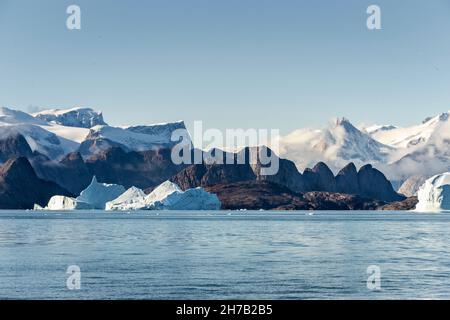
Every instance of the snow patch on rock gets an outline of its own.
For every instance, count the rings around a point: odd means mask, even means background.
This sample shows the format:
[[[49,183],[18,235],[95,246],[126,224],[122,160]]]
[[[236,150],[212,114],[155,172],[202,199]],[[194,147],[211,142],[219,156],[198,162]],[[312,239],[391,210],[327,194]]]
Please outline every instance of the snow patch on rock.
[[[90,108],[81,108],[77,107],[70,109],[56,109],[46,110],[32,114],[35,118],[65,126],[71,127],[90,128],[97,125],[106,125],[103,119],[102,112],[96,111]]]

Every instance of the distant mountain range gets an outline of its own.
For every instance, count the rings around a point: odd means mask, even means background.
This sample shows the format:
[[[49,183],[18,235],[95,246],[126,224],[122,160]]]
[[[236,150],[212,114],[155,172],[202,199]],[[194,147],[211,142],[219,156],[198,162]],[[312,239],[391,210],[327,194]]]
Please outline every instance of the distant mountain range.
[[[70,152],[79,152],[84,156],[89,156],[114,147],[119,147],[127,151],[144,151],[170,147],[177,143],[170,140],[173,131],[177,129],[186,129],[183,122],[178,122],[145,126],[113,127],[105,123],[101,112],[97,112],[89,108],[76,108],[65,110],[49,110],[31,114],[3,107],[0,111],[0,135],[2,139],[21,134],[26,140],[31,150],[51,160],[60,160]]]
[[[285,188],[298,195],[308,193],[308,197],[296,198],[299,209],[306,200],[311,202],[305,206],[312,208],[328,203],[322,199],[339,199],[337,207],[360,208],[377,206],[371,200],[386,202],[400,201],[404,198],[397,194],[383,173],[398,187],[408,196],[412,196],[424,177],[450,170],[450,153],[448,146],[450,141],[449,114],[445,113],[427,119],[417,126],[402,128],[392,125],[379,125],[356,127],[347,119],[338,119],[331,122],[323,129],[299,129],[280,139],[280,171],[274,176],[261,175],[261,165],[246,163],[242,165],[201,164],[197,165],[175,165],[171,160],[171,148],[178,142],[170,140],[173,130],[187,129],[182,121],[162,124],[121,127],[110,126],[104,121],[102,113],[88,108],[76,108],[64,110],[49,110],[31,114],[7,108],[0,108],[0,164],[3,163],[2,174],[8,176],[8,163],[14,159],[23,158],[27,159],[38,179],[56,184],[50,188],[64,189],[60,194],[76,195],[88,185],[94,175],[102,182],[121,184],[125,187],[135,186],[149,191],[169,178],[184,188],[207,187],[226,197],[224,190],[232,190],[237,195],[236,186],[247,186],[247,192],[257,196],[269,190],[283,192],[277,186]],[[17,190],[28,187],[8,179],[9,186],[2,188],[0,179],[0,208],[5,195],[1,190]],[[355,195],[361,198],[351,198],[352,204],[341,204],[351,199],[320,194],[314,192]],[[41,204],[47,194],[39,194],[38,200]],[[239,152],[251,152],[248,147]],[[279,207],[286,207],[282,200]],[[21,166],[26,166],[22,159]]]
[[[358,128],[346,119],[338,119],[329,123],[324,129],[299,129],[280,139],[280,155],[294,161],[300,170],[312,166],[318,161],[326,162],[334,172],[350,161],[359,167],[367,163],[371,164],[385,173],[388,178],[398,187],[411,177],[416,181],[421,177],[427,177],[450,170],[450,113],[446,112],[439,115],[427,118],[418,125],[403,128],[393,125],[379,125],[365,126]],[[406,185],[414,185],[409,181]]]

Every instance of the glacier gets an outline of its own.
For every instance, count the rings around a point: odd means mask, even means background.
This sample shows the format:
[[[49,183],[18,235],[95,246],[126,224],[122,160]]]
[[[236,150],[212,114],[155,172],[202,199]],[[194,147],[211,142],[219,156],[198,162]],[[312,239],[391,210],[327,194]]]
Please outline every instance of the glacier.
[[[450,172],[446,172],[441,174],[436,175],[427,180],[419,189],[418,194],[418,199],[419,201],[416,207],[415,211],[422,212],[429,212],[450,211]]]

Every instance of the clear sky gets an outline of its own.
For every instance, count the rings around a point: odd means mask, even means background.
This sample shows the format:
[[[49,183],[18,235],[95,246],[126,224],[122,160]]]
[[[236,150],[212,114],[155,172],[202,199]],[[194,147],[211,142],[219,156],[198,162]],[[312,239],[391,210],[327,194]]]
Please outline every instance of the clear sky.
[[[450,0],[444,0],[342,0],[338,1],[264,0],[70,0],[0,0],[0,105],[29,110],[39,107],[89,106],[103,111],[107,122],[114,124],[145,124],[183,119],[189,124],[196,120],[204,120],[207,127],[230,128],[280,128],[284,134],[299,127],[324,125],[333,116],[344,116],[356,123],[390,123],[404,125],[418,122],[427,116],[450,109]],[[80,5],[82,12],[82,30],[70,32],[66,27],[66,8],[72,4]],[[370,31],[366,28],[367,8],[371,4],[380,5],[382,15],[382,30]]]

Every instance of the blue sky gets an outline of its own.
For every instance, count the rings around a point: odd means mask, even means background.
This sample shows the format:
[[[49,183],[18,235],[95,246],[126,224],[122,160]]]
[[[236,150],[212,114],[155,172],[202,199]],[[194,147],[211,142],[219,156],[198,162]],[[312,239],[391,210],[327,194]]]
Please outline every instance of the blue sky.
[[[110,124],[142,124],[183,119],[189,124],[196,120],[204,120],[206,127],[229,128],[279,128],[285,133],[298,127],[323,125],[333,116],[346,116],[356,123],[391,123],[403,125],[415,123],[428,116],[450,109],[450,0],[407,0],[385,1],[373,0],[311,1],[272,0],[162,0],[158,1],[54,0],[0,0],[0,105],[26,110],[36,107],[56,107],[89,106],[103,111]],[[69,31],[66,27],[66,7],[72,4],[80,5],[82,12],[82,31]],[[371,4],[380,5],[382,14],[382,30],[370,31],[366,28],[366,8]]]

